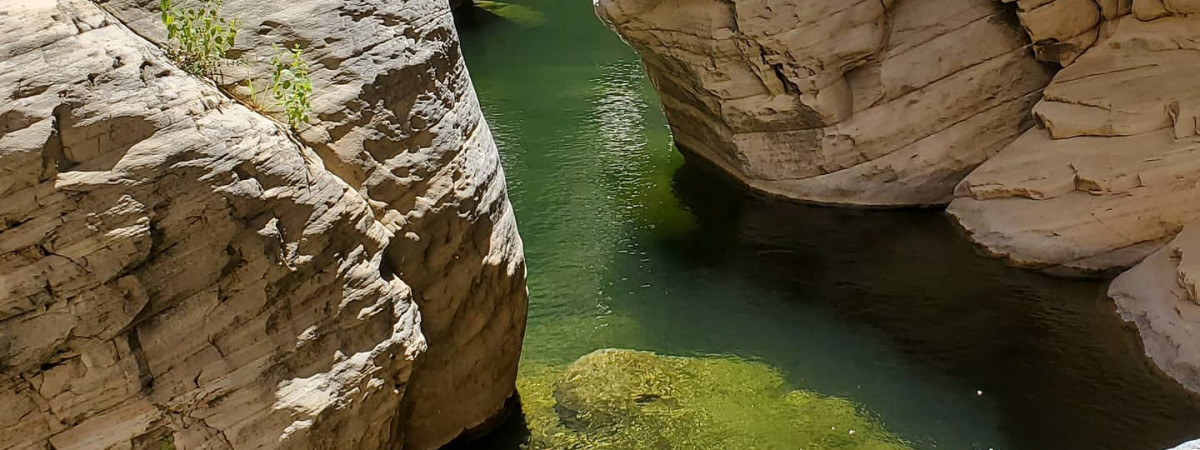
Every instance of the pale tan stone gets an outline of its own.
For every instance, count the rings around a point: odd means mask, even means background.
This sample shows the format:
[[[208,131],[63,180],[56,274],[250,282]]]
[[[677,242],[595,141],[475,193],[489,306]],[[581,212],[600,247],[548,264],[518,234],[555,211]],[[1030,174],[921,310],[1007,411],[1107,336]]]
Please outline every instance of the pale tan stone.
[[[1200,392],[1200,301],[1197,296],[1197,281],[1200,276],[1200,228],[1189,224],[1172,242],[1115,279],[1109,288],[1108,295],[1113,298],[1122,317],[1136,325],[1141,335],[1146,352],[1159,368],[1191,390]]]
[[[954,184],[969,171],[1033,124],[1025,113],[1049,79],[1050,70],[1033,59],[1022,32],[1011,22],[1008,8],[992,0],[949,1],[945,0],[783,2],[694,0],[598,0],[596,13],[639,52],[663,103],[674,137],[684,150],[717,165],[754,189],[790,198],[826,203],[886,206],[943,204],[950,199]]]
[[[1200,217],[1200,141],[1196,137],[1198,108],[1200,104],[1200,81],[1194,75],[1200,67],[1200,53],[1192,48],[1200,35],[1200,19],[1168,16],[1148,23],[1127,15],[1116,22],[1115,33],[1095,45],[1073,63],[1058,73],[1033,112],[1045,127],[1031,130],[970,174],[958,187],[949,211],[982,247],[1017,264],[1059,272],[1107,272],[1135,264],[1179,231],[1187,223]]]
[[[122,25],[119,16],[145,37],[160,38],[155,10],[132,1],[104,3],[117,17],[84,0],[0,0],[0,173],[0,381],[0,448],[160,448],[163,439],[188,449],[435,448],[495,415],[512,393],[526,302],[523,258],[496,151],[459,54],[447,6],[439,2],[292,2],[286,5],[227,0],[223,12],[242,19],[244,28],[236,52],[257,57],[230,67],[226,82],[241,76],[269,77],[263,59],[272,42],[304,41],[313,71],[314,121],[299,136],[171,65],[163,52]]]

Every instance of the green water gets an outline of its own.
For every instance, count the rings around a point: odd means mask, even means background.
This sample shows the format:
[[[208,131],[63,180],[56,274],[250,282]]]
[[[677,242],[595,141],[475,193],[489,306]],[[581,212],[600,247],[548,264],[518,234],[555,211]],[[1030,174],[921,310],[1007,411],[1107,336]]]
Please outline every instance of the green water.
[[[852,400],[916,448],[981,449],[1155,449],[1200,436],[1200,404],[1149,366],[1132,334],[1115,315],[1101,282],[1056,279],[1011,269],[978,255],[940,211],[862,211],[804,206],[755,197],[704,168],[686,164],[672,146],[667,125],[635,54],[599,23],[586,0],[521,0],[512,3],[533,10],[538,20],[507,20],[478,9],[457,16],[465,57],[500,150],[525,247],[531,296],[521,380],[565,366],[595,349],[617,347],[685,356],[727,355],[763,363],[780,372],[792,387]],[[519,416],[476,446],[514,449],[527,433]]]

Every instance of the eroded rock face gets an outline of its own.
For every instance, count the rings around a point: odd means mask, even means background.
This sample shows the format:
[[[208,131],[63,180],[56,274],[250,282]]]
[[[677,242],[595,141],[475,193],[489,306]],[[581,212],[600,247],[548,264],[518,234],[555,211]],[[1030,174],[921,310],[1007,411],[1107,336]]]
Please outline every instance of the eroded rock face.
[[[993,0],[813,1],[785,0],[596,0],[596,13],[639,52],[662,100],[675,139],[682,148],[717,165],[755,189],[799,200],[856,205],[924,205],[948,203],[954,185],[975,167],[1034,124],[1027,113],[1050,78],[1051,68],[1036,61],[1011,8]]]
[[[1058,73],[1033,111],[1040,124],[969,175],[958,188],[949,210],[983,248],[1016,264],[1067,273],[1105,272],[1131,266],[1164,244],[1188,222],[1200,216],[1200,162],[1200,140],[1197,136],[1197,110],[1200,105],[1200,79],[1195,76],[1200,67],[1200,19],[1170,15],[1146,22],[1134,13],[1103,23],[1098,41]]]
[[[144,36],[156,37],[155,10],[132,2],[108,2],[116,17],[82,0],[2,1],[0,9],[0,188],[0,403],[0,449],[52,448],[362,448],[433,448],[495,415],[512,392],[525,314],[524,263],[496,152],[465,72],[446,5],[441,2],[225,2],[224,15],[240,17],[246,27],[235,51],[244,57],[269,52],[270,43],[305,45],[313,70],[315,123],[297,139],[279,125],[170,65],[161,51],[120,24],[119,16]],[[226,83],[240,75],[270,76],[257,58],[227,69]]]

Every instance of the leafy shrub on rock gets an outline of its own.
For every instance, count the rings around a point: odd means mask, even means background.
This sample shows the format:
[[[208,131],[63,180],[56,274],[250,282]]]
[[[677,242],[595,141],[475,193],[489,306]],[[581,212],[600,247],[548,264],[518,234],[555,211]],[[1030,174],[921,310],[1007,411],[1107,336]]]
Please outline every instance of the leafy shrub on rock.
[[[308,74],[308,67],[303,58],[301,47],[297,44],[291,52],[281,52],[277,50],[271,60],[272,72],[272,83],[270,91],[287,118],[289,126],[294,129],[308,121],[311,108],[310,101],[313,90]]]
[[[180,67],[189,73],[200,76],[211,76],[215,74],[218,65],[233,45],[236,38],[239,21],[235,19],[231,20],[220,16],[219,11],[222,4],[222,0],[206,0],[197,8],[185,8],[172,5],[171,0],[161,0],[160,5],[163,23],[167,31],[167,39],[171,43],[166,52]]]

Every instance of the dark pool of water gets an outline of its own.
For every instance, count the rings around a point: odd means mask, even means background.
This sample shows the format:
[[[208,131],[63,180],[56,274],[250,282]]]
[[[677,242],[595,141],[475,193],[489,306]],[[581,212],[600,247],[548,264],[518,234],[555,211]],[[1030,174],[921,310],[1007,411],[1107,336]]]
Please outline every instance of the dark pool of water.
[[[458,17],[464,53],[501,152],[528,259],[531,305],[522,367],[562,366],[597,348],[624,347],[677,355],[729,354],[763,362],[781,371],[795,387],[854,399],[918,448],[1059,450],[1082,449],[1161,449],[1200,435],[1200,403],[1154,369],[1142,355],[1136,336],[1116,315],[1100,281],[1058,279],[1013,269],[978,254],[940,210],[870,211],[805,206],[756,196],[701,166],[686,164],[673,148],[667,127],[635,55],[593,17],[590,3],[582,0],[521,0],[545,19],[517,22],[469,12]],[[473,445],[513,449],[522,437],[519,415],[491,438]]]

